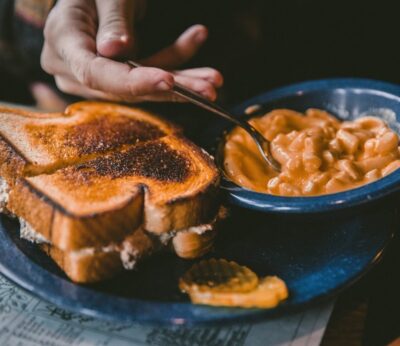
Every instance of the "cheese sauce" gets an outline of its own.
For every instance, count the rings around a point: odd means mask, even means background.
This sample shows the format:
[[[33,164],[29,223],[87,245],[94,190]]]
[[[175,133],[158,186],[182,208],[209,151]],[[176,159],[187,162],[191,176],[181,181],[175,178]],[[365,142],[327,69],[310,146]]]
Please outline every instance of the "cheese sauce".
[[[330,114],[319,109],[309,109],[303,114],[288,109],[277,109],[261,117],[254,118],[248,121],[271,142],[271,153],[282,166],[282,172],[279,174],[266,164],[250,136],[238,126],[227,135],[224,150],[224,168],[228,177],[237,184],[254,191],[282,196],[307,196],[334,193],[363,185],[387,175],[400,167],[399,139],[397,134],[390,129],[381,119],[369,116],[350,121],[341,122]]]

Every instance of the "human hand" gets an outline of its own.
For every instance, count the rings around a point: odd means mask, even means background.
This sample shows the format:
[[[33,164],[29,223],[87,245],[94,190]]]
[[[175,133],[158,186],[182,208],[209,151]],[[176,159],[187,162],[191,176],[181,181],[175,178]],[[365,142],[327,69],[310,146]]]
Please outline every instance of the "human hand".
[[[129,56],[135,50],[134,22],[138,14],[143,10],[144,0],[59,0],[49,15],[44,31],[45,41],[40,62],[44,70],[55,77],[56,84],[61,91],[74,95],[91,98],[130,102],[149,101],[182,101],[178,97],[168,92],[176,81],[212,100],[216,98],[216,89],[222,85],[223,81],[221,74],[212,68],[198,68],[179,71],[174,70],[190,59],[198,50],[207,38],[207,29],[201,25],[189,27],[172,45],[139,62],[145,66],[155,66],[134,68],[112,59],[122,56]]]

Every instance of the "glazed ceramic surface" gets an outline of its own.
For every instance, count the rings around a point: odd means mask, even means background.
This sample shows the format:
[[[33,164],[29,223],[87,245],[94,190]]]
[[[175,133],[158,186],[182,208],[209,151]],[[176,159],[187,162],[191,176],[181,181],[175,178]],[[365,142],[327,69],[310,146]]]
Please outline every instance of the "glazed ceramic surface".
[[[143,263],[137,271],[122,273],[112,280],[94,285],[78,285],[71,282],[52,260],[39,250],[37,246],[19,238],[19,225],[16,220],[4,216],[0,217],[0,272],[26,290],[65,309],[108,320],[160,324],[206,324],[248,322],[271,318],[303,309],[322,301],[330,299],[355,282],[380,260],[395,231],[399,225],[397,191],[400,172],[395,172],[386,178],[362,188],[329,196],[306,198],[282,198],[258,194],[230,185],[227,181],[223,183],[231,215],[222,226],[214,250],[207,257],[224,258],[248,266],[261,276],[268,275],[277,275],[286,281],[289,289],[289,298],[276,308],[271,310],[210,307],[191,304],[187,297],[178,290],[178,279],[195,262],[182,260],[171,254],[160,254]],[[346,120],[374,110],[374,114],[386,117],[393,129],[398,131],[397,116],[400,112],[399,87],[373,81],[345,79],[303,83],[269,92],[252,99],[235,109],[236,114],[241,114],[248,105],[263,104],[263,111],[281,107],[292,108],[302,111],[310,107],[324,108]],[[216,121],[203,137],[205,146],[211,148],[226,127],[226,123]]]
[[[266,92],[239,105],[232,112],[242,118],[246,108],[252,105],[259,105],[260,109],[254,116],[260,115],[277,108],[287,108],[302,112],[309,108],[319,108],[327,111],[343,120],[350,120],[367,115],[373,115],[384,119],[394,131],[400,134],[400,86],[378,81],[362,79],[327,79],[300,83]],[[355,189],[333,194],[314,197],[283,197],[254,192],[244,188],[240,187],[227,179],[223,179],[222,186],[230,202],[241,206],[266,212],[299,213],[312,213],[352,207],[381,198],[396,191],[400,188],[400,169],[384,178],[370,184]],[[201,144],[215,154],[218,143],[224,132],[230,129],[231,125],[222,119],[217,119],[205,132]],[[211,142],[214,137],[217,141]]]
[[[243,209],[231,209],[232,216],[223,225],[214,251],[208,257],[229,259],[250,267],[259,275],[278,275],[286,281],[290,294],[289,299],[275,309],[268,310],[208,307],[191,304],[187,297],[178,291],[178,278],[195,262],[182,260],[171,254],[161,254],[142,264],[137,271],[124,273],[110,281],[95,285],[77,285],[69,281],[51,260],[34,245],[19,238],[19,222],[2,216],[0,223],[0,272],[28,291],[63,308],[101,318],[118,321],[130,321],[163,324],[190,324],[248,322],[269,318],[306,308],[315,303],[332,298],[359,278],[378,262],[398,225],[398,214],[391,201],[367,211],[361,210],[356,213],[339,213],[320,215],[313,217],[270,215]]]

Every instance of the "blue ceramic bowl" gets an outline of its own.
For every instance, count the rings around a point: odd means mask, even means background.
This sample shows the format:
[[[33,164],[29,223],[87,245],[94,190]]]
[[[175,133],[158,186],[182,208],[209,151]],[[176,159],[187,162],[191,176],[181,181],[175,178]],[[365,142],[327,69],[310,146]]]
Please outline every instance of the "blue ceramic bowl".
[[[329,79],[304,82],[266,92],[249,100],[233,109],[233,113],[241,117],[247,107],[255,104],[260,105],[263,113],[278,108],[287,108],[302,112],[309,108],[318,108],[326,110],[343,120],[350,120],[367,114],[377,116],[384,119],[394,131],[400,134],[400,86],[379,81],[363,79]],[[221,186],[225,191],[230,202],[240,206],[265,212],[304,213],[314,213],[352,207],[376,200],[394,192],[400,188],[400,169],[377,181],[358,188],[338,193],[314,197],[281,197],[267,194],[259,193],[243,188],[224,178]],[[229,124],[223,121],[216,121],[211,130],[213,134],[207,134],[208,138],[219,136],[225,131],[229,129]]]

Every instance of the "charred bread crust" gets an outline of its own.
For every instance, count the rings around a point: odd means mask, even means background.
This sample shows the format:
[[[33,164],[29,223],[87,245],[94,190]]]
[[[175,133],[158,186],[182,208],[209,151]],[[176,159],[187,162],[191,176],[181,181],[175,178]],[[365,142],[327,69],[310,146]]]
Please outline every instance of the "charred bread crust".
[[[142,223],[143,194],[139,191],[129,200],[123,205],[116,209],[86,216],[87,217],[79,217],[65,212],[67,211],[40,191],[36,189],[24,179],[20,177],[17,181],[9,196],[8,209],[15,214],[26,220],[33,228],[37,232],[47,239],[58,248],[64,250],[74,250],[87,247],[95,247],[121,241]]]
[[[133,269],[138,262],[148,257],[162,248],[159,240],[151,237],[140,228],[134,231],[119,244],[112,243],[105,247],[99,248],[87,248],[76,251],[63,251],[49,244],[42,244],[41,247],[74,282],[85,283],[95,282],[107,279],[114,276],[124,268]]]
[[[161,206],[152,206],[145,198],[144,219],[143,223],[146,230],[158,235],[174,230],[179,230],[194,226],[208,223],[214,219],[218,211],[219,204],[218,199],[219,194],[217,181],[196,194],[182,198],[177,198],[169,201]]]
[[[187,232],[183,231],[176,234],[172,240],[173,249],[178,256],[185,259],[194,259],[202,256],[209,252],[213,247],[215,238],[217,233],[216,230],[208,230],[203,233],[199,234],[194,232]]]
[[[27,172],[32,164],[29,159],[24,156],[7,138],[0,134],[0,176],[6,179],[8,183],[13,184],[13,183],[17,177],[25,176]],[[44,113],[32,112],[27,110],[21,109],[16,109],[5,107],[0,107],[0,113],[6,113],[18,115],[22,115],[26,117],[42,119],[40,118],[52,118],[61,114],[57,113]]]
[[[175,137],[182,141],[184,143],[188,146],[195,152],[203,159],[206,161],[207,165],[213,168],[215,168],[215,166],[213,158],[205,151],[188,139],[182,135],[175,135]]]
[[[129,215],[118,209],[125,209],[124,205],[109,211],[83,215],[76,215],[55,201],[46,193],[44,184],[39,190],[26,179],[20,178],[18,186],[12,193],[10,197],[9,208],[16,214],[25,218],[27,222],[32,224],[35,230],[51,241],[57,247],[64,250],[107,244],[114,236],[118,241],[138,226],[141,221],[145,229],[156,234],[160,234],[171,231],[178,230],[211,222],[215,218],[219,207],[218,192],[219,174],[211,158],[200,149],[189,141],[181,137],[175,138],[175,143],[185,143],[184,156],[195,157],[200,163],[201,175],[204,171],[205,178],[203,183],[191,193],[177,198],[168,199],[158,203],[151,198],[151,187],[139,182],[131,185],[132,190],[138,191],[132,195],[127,207],[133,215]],[[23,196],[28,193],[35,195],[38,202],[32,204],[32,213],[36,214],[33,210],[44,204],[54,210],[53,215],[52,225],[48,226],[50,221],[37,225],[31,216],[28,208],[21,207],[25,202],[23,198],[17,198],[18,194]],[[118,220],[122,215],[125,222],[112,222],[113,218]],[[189,175],[189,179],[196,179],[193,174],[198,174],[198,170]],[[136,205],[133,199],[141,199],[140,206]],[[129,204],[133,205],[136,209],[129,209]],[[79,169],[77,175],[73,175],[75,180],[79,175]],[[19,208],[25,211],[22,216]],[[26,188],[22,192],[21,184]],[[163,185],[164,181],[156,179]],[[91,165],[98,169],[97,164]],[[191,150],[191,155],[186,151]],[[167,179],[164,184],[169,184]],[[132,222],[131,228],[128,223]],[[18,204],[14,201],[18,199]]]
[[[0,135],[0,176],[4,178],[8,183],[12,185],[15,180],[15,177],[23,175],[25,169],[29,162],[9,141]]]
[[[123,105],[116,103],[110,102],[88,101],[81,101],[72,104],[67,107],[64,112],[64,116],[73,116],[76,112],[85,111],[86,106],[89,110],[92,107],[106,106],[110,106],[122,109],[127,108],[131,110],[136,111],[145,112],[151,114],[152,117],[160,122],[164,123],[166,126],[170,128],[172,133],[179,135],[183,132],[182,128],[176,124],[160,116],[160,115],[148,110],[130,106],[131,105]]]
[[[11,114],[20,115],[31,118],[49,118],[57,117],[59,116],[64,114],[62,113],[53,112],[51,113],[44,113],[32,111],[28,109],[20,108],[13,108],[4,106],[0,106],[0,113],[6,113]]]
[[[193,196],[177,199],[172,202],[152,208],[146,213],[146,191],[143,195],[143,185],[138,184],[137,193],[132,196],[126,204],[114,209],[100,213],[95,213],[83,216],[74,215],[44,193],[33,186],[25,179],[19,178],[10,193],[8,207],[11,212],[23,218],[39,233],[60,249],[67,250],[74,250],[86,247],[105,245],[112,241],[119,241],[143,223],[144,227],[150,232],[159,235],[169,231],[182,229],[211,222],[217,214],[219,205],[218,196],[218,180],[214,181],[203,190]]]
[[[28,131],[27,127],[37,126],[40,129],[57,125],[41,125],[40,120],[54,119],[73,116],[82,111],[84,117],[85,111],[96,113],[96,108],[107,107],[111,107],[110,112],[114,111],[116,114],[121,116],[120,120],[126,120],[128,126],[124,126],[124,123],[120,124],[122,133],[110,131],[117,140],[113,143],[112,139],[110,146],[99,145],[99,139],[83,135],[92,128],[94,132],[102,130],[101,124],[106,126],[108,122],[96,122],[97,117],[91,117],[87,120],[79,122],[79,115],[74,126],[68,125],[74,134],[65,138],[51,138],[51,140],[56,140],[77,150],[75,159],[69,159],[64,162],[62,158],[58,163],[52,163],[47,166],[33,163],[4,135],[0,133],[0,165],[3,166],[3,162],[7,164],[2,168],[0,173],[4,173],[14,179],[21,176],[32,176],[42,174],[48,174],[68,166],[83,163],[94,158],[98,155],[110,153],[121,148],[126,145],[135,143],[135,138],[127,135],[133,133],[139,136],[145,134],[152,129],[159,132],[155,137],[160,138],[171,135],[180,134],[183,130],[173,123],[152,114],[144,110],[136,108],[104,102],[100,102],[83,101],[71,105],[66,109],[64,113],[41,113],[18,109],[0,108],[0,115],[3,113],[30,118],[30,120],[36,119],[40,122],[34,125],[30,124],[25,126],[24,131]],[[46,136],[31,129],[32,135],[35,134],[43,141]],[[13,165],[14,161],[19,161],[18,171],[13,170]],[[115,124],[111,124],[107,127],[115,128]],[[146,117],[151,118],[153,121],[147,121]],[[147,136],[144,141],[152,140]],[[141,120],[141,114],[146,118]],[[100,120],[104,118],[105,112]],[[131,129],[130,124],[135,128]],[[86,149],[80,153],[81,149]],[[84,141],[84,145],[80,142]]]
[[[149,211],[146,207],[150,204],[146,200],[150,191],[146,188],[144,219],[144,226],[147,231],[159,234],[173,230],[178,230],[187,228],[193,226],[209,223],[214,219],[218,212],[220,204],[219,188],[220,176],[212,158],[198,146],[182,136],[175,136],[187,146],[206,163],[205,169],[209,169],[212,174],[208,184],[201,190],[196,191],[194,194],[182,196],[170,199],[162,206],[157,206],[157,210],[152,207]]]
[[[48,244],[41,244],[40,247],[46,254],[50,256],[72,281],[79,283],[92,283],[112,278],[114,276],[123,270],[123,268],[119,253],[117,251],[107,252],[99,252],[75,255],[73,252],[65,252],[55,247]]]
[[[9,195],[9,199],[7,207],[12,213],[24,219],[36,230],[40,230],[40,233],[47,239],[51,240],[51,232],[54,215],[54,210],[51,205],[34,193],[23,183],[21,179],[17,179],[14,186],[11,190]]]
[[[188,147],[195,157],[200,159],[202,169],[207,172],[207,181],[198,189],[191,194],[165,200],[160,205],[149,203],[148,199],[151,192],[151,186],[147,187],[142,184],[137,184],[138,193],[131,198],[125,205],[109,211],[83,215],[73,214],[47,195],[44,188],[40,190],[23,178],[18,179],[16,187],[11,189],[9,205],[9,209],[19,216],[23,217],[37,232],[41,234],[61,250],[69,250],[104,245],[112,241],[117,241],[121,240],[142,222],[147,230],[157,234],[178,230],[207,223],[214,219],[219,207],[218,194],[219,175],[211,157],[191,142],[177,133],[173,132],[165,136],[177,139]],[[1,174],[5,177],[12,175],[14,179],[23,172],[27,163],[7,142],[0,140],[0,152]],[[68,117],[68,112],[73,113],[78,107],[110,105],[114,104],[82,102],[68,108],[65,113]],[[163,119],[158,119],[167,126],[175,127]]]
[[[214,245],[214,241],[217,235],[218,230],[227,217],[227,210],[224,206],[220,206],[218,212],[218,214],[210,224],[206,224],[199,227],[192,228],[188,230],[184,230],[178,231],[172,239],[171,244],[173,250],[179,257],[187,259],[192,259],[200,257],[211,251]]]
[[[79,283],[93,283],[111,278],[123,270],[124,266],[121,257],[121,246],[113,248],[107,251],[99,249],[86,249],[77,252],[71,251],[63,251],[52,245],[43,243],[45,244],[40,244],[40,248],[53,259],[72,281]],[[216,230],[209,230],[201,234],[190,232],[178,232],[173,238],[171,244],[171,248],[179,257],[187,259],[192,259],[200,257],[204,255],[212,249],[216,234]],[[134,261],[142,261],[154,254],[165,249],[161,244],[159,239],[153,235],[145,231],[141,234],[145,237],[140,237],[135,239],[136,244],[145,249],[145,251],[137,253]],[[133,235],[128,236],[127,239],[134,237],[138,231],[134,231]]]

